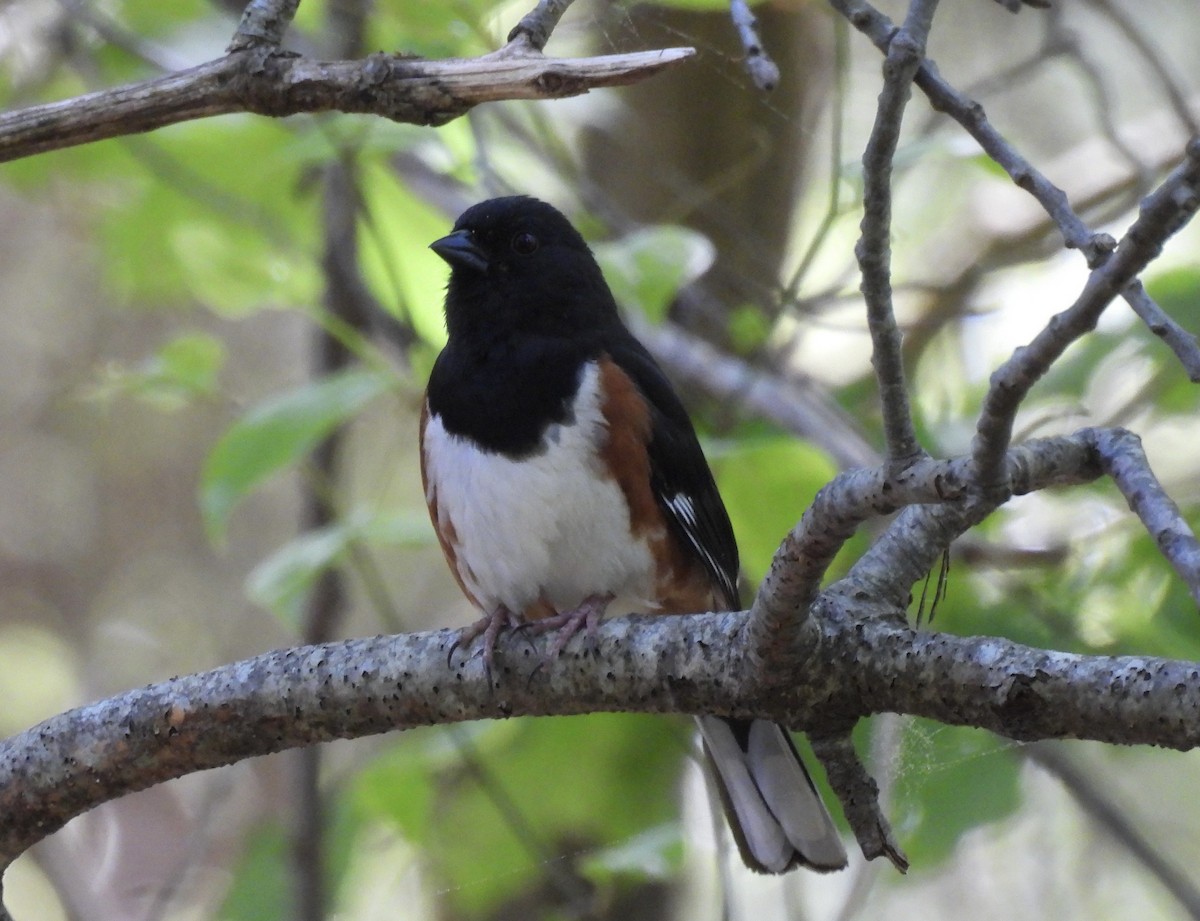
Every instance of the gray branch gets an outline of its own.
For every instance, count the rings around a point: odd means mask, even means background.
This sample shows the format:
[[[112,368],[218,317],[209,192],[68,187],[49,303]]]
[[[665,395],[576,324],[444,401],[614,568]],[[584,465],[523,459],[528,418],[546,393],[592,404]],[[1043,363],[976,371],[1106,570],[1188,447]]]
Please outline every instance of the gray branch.
[[[520,40],[527,42],[529,47],[536,51],[542,51],[561,18],[574,0],[538,0],[536,7],[530,13],[526,14],[510,32],[506,39],[511,43]]]
[[[232,52],[256,46],[278,47],[298,8],[300,0],[252,0],[245,9],[227,51]]]
[[[1024,157],[990,124],[981,105],[942,79],[933,63],[927,60],[918,69],[912,80],[925,94],[934,108],[957,121],[993,160],[1006,171],[1015,184],[1033,196],[1058,228],[1067,247],[1080,250],[1090,268],[1097,268],[1107,260],[1117,243],[1109,234],[1093,232],[1073,209],[1064,191],[1051,182]],[[1147,296],[1136,280],[1122,294],[1142,321],[1172,349],[1193,381],[1200,381],[1200,350],[1194,337],[1171,319]],[[886,54],[896,26],[866,0],[830,0],[830,4]]]
[[[1166,313],[1148,294],[1140,281],[1134,280],[1123,293],[1123,297],[1152,334],[1160,338],[1171,349],[1193,383],[1200,383],[1200,344],[1195,336]]]
[[[266,45],[256,45],[193,68],[153,80],[0,114],[0,162],[114,137],[138,133],[197,118],[247,111],[275,117],[324,111],[373,114],[400,122],[437,126],[460,116],[478,104],[503,100],[564,98],[583,94],[594,88],[630,84],[693,56],[692,48],[679,48],[575,59],[552,59],[513,45],[475,59],[432,61],[381,52],[362,60],[323,62],[295,56]]]
[[[1032,387],[1073,341],[1093,329],[1106,306],[1121,293],[1160,252],[1165,241],[1191,219],[1200,203],[1200,140],[1188,144],[1184,160],[1142,204],[1140,214],[1115,251],[1091,272],[1080,295],[1072,306],[1051,318],[1049,324],[1026,346],[1020,348],[994,373],[981,412],[972,449],[981,486],[985,489],[1002,485],[1005,452],[1011,440],[1013,423],[1018,408]]]
[[[1110,476],[1163,554],[1186,584],[1194,600],[1200,605],[1200,544],[1175,503],[1162,487],[1150,466],[1137,435],[1124,429],[1095,430],[1095,443],[1105,473]]]
[[[765,91],[773,90],[778,84],[780,79],[780,71],[778,66],[766,51],[759,35],[758,21],[745,0],[730,0],[730,15],[746,56],[743,61],[743,65],[758,89]]]
[[[859,760],[848,732],[826,735],[818,735],[810,738],[813,750],[825,768],[828,781],[842,804],[845,815],[866,858],[886,857],[901,873],[907,872],[909,864],[880,808],[878,786]]]
[[[872,341],[872,361],[880,393],[889,465],[902,466],[922,456],[911,415],[901,353],[901,337],[894,315],[891,280],[891,234],[892,170],[904,111],[911,94],[912,80],[924,58],[925,46],[937,4],[936,0],[913,0],[904,26],[889,40],[883,70],[884,80],[873,128],[863,156],[864,192],[862,234],[855,250],[862,276],[861,289],[866,302],[868,325]]]
[[[62,714],[0,744],[0,864],[4,865],[74,816],[110,799],[181,775],[299,746],[430,724],[527,715],[564,715],[594,712],[704,713],[764,717],[823,735],[836,734],[859,717],[886,711],[909,713],[956,724],[980,726],[1015,739],[1086,738],[1118,744],[1153,744],[1187,750],[1200,744],[1200,665],[1143,657],[1092,657],[1034,649],[996,638],[968,638],[918,632],[844,598],[823,598],[803,650],[806,665],[788,678],[784,692],[757,693],[754,677],[746,668],[746,613],[616,619],[599,628],[593,656],[568,650],[552,667],[538,669],[551,638],[525,638],[502,643],[490,682],[478,657],[450,669],[446,653],[456,634],[450,630],[364,639],[277,651],[200,674],[164,681]]]

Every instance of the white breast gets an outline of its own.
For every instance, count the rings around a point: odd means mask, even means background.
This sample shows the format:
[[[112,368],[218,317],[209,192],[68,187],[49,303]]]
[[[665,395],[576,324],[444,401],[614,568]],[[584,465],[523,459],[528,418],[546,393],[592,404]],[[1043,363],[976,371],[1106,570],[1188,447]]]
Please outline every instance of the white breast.
[[[569,424],[554,425],[544,434],[545,449],[537,455],[517,461],[479,450],[471,441],[447,432],[438,416],[428,418],[424,442],[426,473],[430,495],[435,496],[439,517],[453,523],[452,540],[462,581],[486,612],[501,604],[518,614],[542,597],[560,611],[573,610],[588,596],[610,593],[620,597],[623,610],[651,607],[653,562],[645,540],[631,536],[627,502],[615,481],[603,469],[597,451],[608,436],[602,409],[598,366],[593,362],[585,366]]]

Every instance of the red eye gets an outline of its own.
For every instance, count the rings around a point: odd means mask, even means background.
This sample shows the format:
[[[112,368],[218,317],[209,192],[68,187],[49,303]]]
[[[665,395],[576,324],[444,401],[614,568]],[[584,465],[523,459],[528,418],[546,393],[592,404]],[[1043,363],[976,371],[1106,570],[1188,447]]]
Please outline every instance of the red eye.
[[[528,256],[537,250],[539,246],[539,241],[533,234],[526,232],[515,234],[511,242],[512,250],[517,254],[523,256]]]

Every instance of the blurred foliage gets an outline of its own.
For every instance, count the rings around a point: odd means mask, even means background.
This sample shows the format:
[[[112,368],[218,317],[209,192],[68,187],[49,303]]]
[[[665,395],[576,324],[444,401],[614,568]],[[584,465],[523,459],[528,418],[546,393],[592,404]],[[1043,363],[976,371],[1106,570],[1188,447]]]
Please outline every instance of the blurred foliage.
[[[233,115],[18,161],[3,167],[7,187],[62,210],[96,248],[107,297],[132,313],[190,316],[143,355],[99,354],[82,392],[107,408],[124,401],[181,414],[220,403],[231,418],[199,467],[195,486],[208,536],[218,546],[236,536],[238,506],[290,470],[310,489],[336,491],[336,484],[313,483],[305,458],[320,440],[396,394],[416,390],[444,337],[440,304],[446,269],[426,248],[453,220],[439,201],[496,188],[576,190],[573,113],[565,104],[548,119],[516,106],[432,130],[349,117],[270,119]],[[350,902],[355,860],[381,830],[414,848],[445,917],[483,918],[565,871],[604,891],[677,873],[683,855],[676,788],[689,730],[678,720],[598,714],[589,718],[517,721],[406,733],[330,784],[332,880],[340,901]],[[1060,650],[1200,657],[1195,605],[1109,483],[1022,499],[972,533],[981,559],[954,562],[933,627],[961,634],[995,634]],[[969,831],[1011,815],[1021,802],[1017,760],[1005,742],[974,730],[915,722],[902,731],[895,812],[902,843],[919,870],[936,870]],[[1029,434],[1133,420],[1149,436],[1175,428],[1193,435],[1197,393],[1156,338],[1128,323],[1106,326],[1073,348],[1039,386],[1021,421]],[[730,347],[751,363],[795,352],[878,444],[877,404],[858,319],[837,312],[855,298],[846,249],[857,215],[841,213],[793,303],[733,303],[724,321]],[[744,571],[752,585],[835,466],[820,448],[719,407],[696,418],[738,535]],[[910,358],[920,434],[935,454],[963,451],[990,367],[1022,338],[1011,330],[1070,301],[1056,292],[1027,302],[999,282],[961,303]],[[331,565],[361,577],[359,550],[410,549],[433,539],[420,504],[355,498],[343,501],[340,521],[262,552],[247,583],[250,597],[294,628],[312,582]],[[678,292],[701,277],[714,258],[711,242],[680,219],[609,233],[599,209],[577,208],[623,308],[660,322],[672,313]],[[344,329],[323,311],[321,189],[324,167],[339,157],[354,161],[360,185],[359,240],[362,277],[373,298],[414,330],[418,340],[399,363],[364,331]],[[359,368],[321,380],[280,381],[271,396],[244,406],[223,334],[191,326],[196,308],[219,329],[236,331],[267,312],[285,312],[334,335],[359,358]],[[29,36],[26,65],[4,61],[2,90],[11,105],[152,75],[155,67],[76,22]],[[525,7],[481,0],[429,3],[378,0],[369,19],[367,47],[435,56],[469,56],[491,49]],[[975,151],[950,157],[939,140],[917,139],[902,150],[903,180],[922,209],[897,240],[898,274],[928,288],[923,229],[961,217],[938,192],[996,179],[995,165]],[[111,0],[101,10],[116,28],[193,61],[218,55],[231,20],[208,3]],[[270,822],[249,839],[220,917],[248,921],[288,917],[285,833]],[[43,667],[53,674],[19,712],[39,713],[68,695],[60,643],[25,629],[0,633],[4,683]],[[1186,329],[1200,328],[1200,267],[1186,261],[1148,275],[1147,289]],[[290,42],[319,46],[329,6],[304,0]],[[1173,452],[1171,483],[1189,510],[1195,507],[1199,457]],[[865,528],[844,550],[830,576],[841,575],[872,538]],[[798,203],[799,224],[817,226],[823,190]],[[724,11],[725,0],[671,0],[671,8]],[[848,359],[835,336],[853,324],[855,354]],[[443,197],[427,194],[433,176]]]

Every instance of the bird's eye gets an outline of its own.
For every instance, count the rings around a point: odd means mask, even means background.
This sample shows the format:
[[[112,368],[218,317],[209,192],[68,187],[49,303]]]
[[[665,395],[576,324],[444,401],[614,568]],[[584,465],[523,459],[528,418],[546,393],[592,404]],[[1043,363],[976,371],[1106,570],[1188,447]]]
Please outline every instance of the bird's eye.
[[[536,236],[527,232],[523,232],[515,235],[511,242],[512,250],[517,254],[523,256],[528,256],[537,250],[539,246],[539,242]]]

